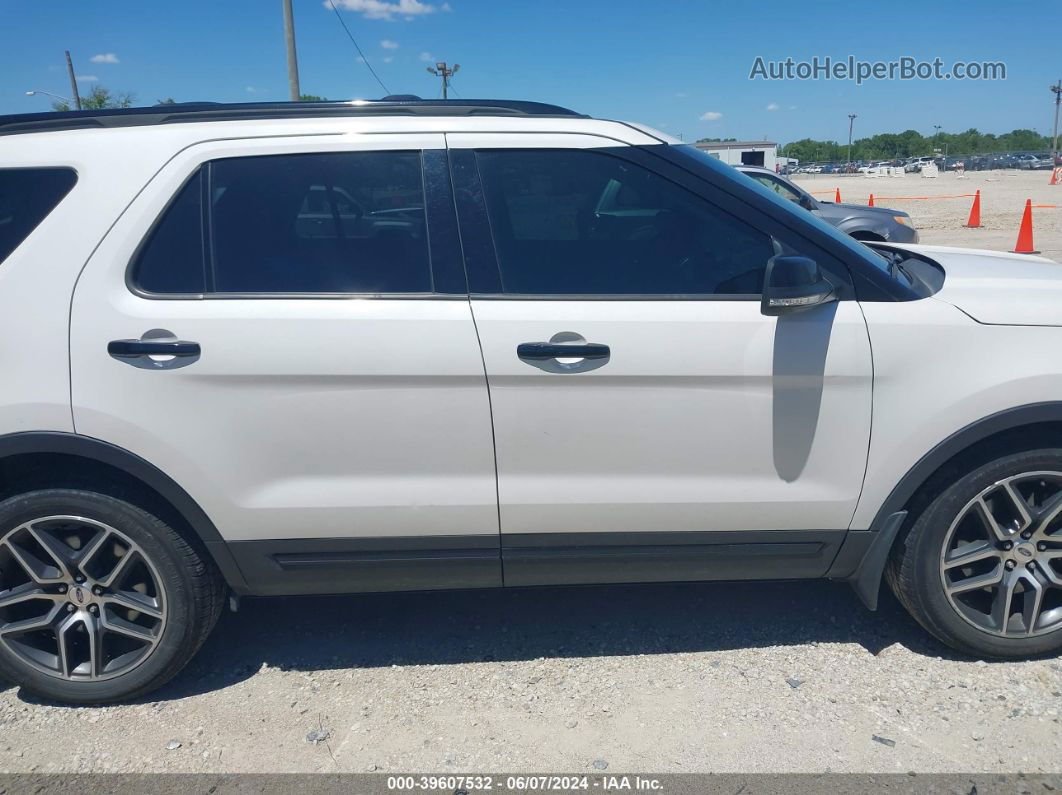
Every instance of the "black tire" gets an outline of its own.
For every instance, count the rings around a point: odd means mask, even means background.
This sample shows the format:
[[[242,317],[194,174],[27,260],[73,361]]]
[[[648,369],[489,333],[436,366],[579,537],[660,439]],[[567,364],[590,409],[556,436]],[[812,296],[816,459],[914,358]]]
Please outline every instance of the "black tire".
[[[66,489],[47,489],[22,494],[0,502],[0,539],[23,523],[43,516],[76,515],[108,525],[135,542],[154,567],[165,593],[166,620],[157,643],[143,661],[126,673],[109,679],[72,681],[37,670],[0,643],[0,674],[30,692],[44,699],[75,704],[100,704],[135,699],[163,685],[181,670],[198,650],[216,624],[224,601],[224,583],[212,562],[172,528],[155,516],[121,499],[90,491]]]
[[[974,657],[1002,659],[1025,658],[1055,653],[1062,651],[1062,628],[1044,634],[1021,637],[1004,637],[979,628],[962,617],[946,596],[941,571],[941,554],[953,522],[982,491],[1007,478],[1024,473],[1044,471],[1062,472],[1062,449],[1042,449],[1003,456],[982,465],[962,476],[937,496],[916,518],[904,540],[896,546],[886,569],[886,578],[898,599],[923,627],[950,647]]]

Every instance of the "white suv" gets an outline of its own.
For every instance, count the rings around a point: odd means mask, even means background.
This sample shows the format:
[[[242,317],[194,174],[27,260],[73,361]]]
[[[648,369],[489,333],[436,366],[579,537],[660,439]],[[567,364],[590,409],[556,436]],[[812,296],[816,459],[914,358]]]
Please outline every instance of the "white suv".
[[[177,674],[209,633],[227,596],[684,580],[830,577],[850,582],[874,608],[883,572],[912,615],[942,641],[973,655],[1011,658],[1059,651],[1062,641],[1062,270],[1046,259],[957,249],[860,244],[722,163],[653,130],[532,103],[395,100],[370,103],[195,105],[0,118],[0,673],[45,697],[89,704],[139,696]]]

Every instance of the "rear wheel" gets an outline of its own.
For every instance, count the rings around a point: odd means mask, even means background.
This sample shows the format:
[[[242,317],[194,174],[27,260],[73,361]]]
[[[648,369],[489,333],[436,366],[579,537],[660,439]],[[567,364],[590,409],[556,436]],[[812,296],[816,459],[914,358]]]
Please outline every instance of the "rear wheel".
[[[0,673],[42,697],[71,703],[99,703],[133,698],[158,687],[178,672],[198,649],[218,618],[222,601],[222,583],[215,569],[182,536],[156,517],[127,502],[95,492],[54,489],[22,494],[0,503]]]
[[[973,655],[1003,658],[1035,655],[1062,650],[1062,450],[1048,449],[1005,456],[990,462],[960,478],[933,501],[916,520],[904,544],[897,549],[889,569],[889,581],[900,600],[920,623],[945,643]]]

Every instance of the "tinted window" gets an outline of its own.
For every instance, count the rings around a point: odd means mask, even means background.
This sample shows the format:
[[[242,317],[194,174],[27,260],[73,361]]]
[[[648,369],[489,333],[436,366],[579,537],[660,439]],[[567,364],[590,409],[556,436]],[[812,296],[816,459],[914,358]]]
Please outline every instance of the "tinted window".
[[[211,220],[214,285],[216,292],[281,293],[403,293],[430,292],[432,288],[425,217],[420,153],[414,152],[363,152],[238,158],[215,161],[211,166]]]
[[[22,169],[0,169],[0,262],[4,261],[57,205],[73,186],[77,179],[76,172],[67,168],[26,168]]]
[[[793,202],[799,203],[800,199],[800,195],[793,189],[781,180],[777,179],[765,174],[754,172],[746,172],[748,176],[767,188],[773,191],[783,198]]]
[[[182,188],[158,221],[139,253],[133,267],[133,282],[146,291],[156,293],[196,294],[205,292],[204,255],[202,228],[202,172],[198,171]]]
[[[653,295],[759,294],[768,259],[775,254],[770,237],[651,171],[608,154],[588,150],[484,151],[478,155],[504,291],[518,294]]]

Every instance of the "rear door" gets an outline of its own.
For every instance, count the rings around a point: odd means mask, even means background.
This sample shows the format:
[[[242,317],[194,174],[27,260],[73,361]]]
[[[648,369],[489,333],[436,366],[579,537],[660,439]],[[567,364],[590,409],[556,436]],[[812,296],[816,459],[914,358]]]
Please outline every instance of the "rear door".
[[[461,262],[442,135],[415,134],[210,142],[184,151],[165,167],[119,220],[88,263],[75,290],[71,330],[72,394],[75,430],[131,451],[163,470],[196,499],[232,547],[253,589],[268,593],[489,585],[500,584],[494,462],[487,390]]]
[[[490,386],[496,444],[503,553],[506,584],[624,580],[819,576],[826,570],[850,522],[862,483],[870,432],[871,360],[867,329],[858,304],[851,299],[781,318],[762,316],[759,303],[766,260],[782,251],[806,254],[828,268],[841,296],[852,298],[843,267],[783,227],[644,151],[589,136],[480,135],[448,135],[473,304]]]

